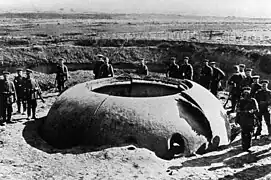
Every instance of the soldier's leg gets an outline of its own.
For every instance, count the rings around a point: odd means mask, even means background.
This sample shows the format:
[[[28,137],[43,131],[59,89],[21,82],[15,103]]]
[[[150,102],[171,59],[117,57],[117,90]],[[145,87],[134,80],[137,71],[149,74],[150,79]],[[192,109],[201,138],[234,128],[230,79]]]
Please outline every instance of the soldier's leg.
[[[27,100],[27,115],[29,119],[31,116],[31,106],[32,108],[31,104],[31,100]]]
[[[244,151],[247,151],[251,146],[252,140],[251,142],[252,133],[252,129],[254,128],[247,127],[243,127],[242,130],[242,147]]]
[[[267,127],[268,133],[270,135],[271,135],[271,131],[270,118],[270,114],[268,111],[264,113],[264,119]]]
[[[23,99],[22,101],[23,107],[23,113],[24,115],[27,109],[27,104],[26,100]]]
[[[261,135],[262,127],[262,115],[263,117],[262,113],[260,113],[257,115],[257,119],[256,130],[255,136],[257,136]]]
[[[7,109],[7,122],[11,122],[12,112],[13,112],[12,105],[13,104],[8,104]]]
[[[37,104],[37,100],[35,99],[36,100],[32,100],[32,119],[36,119],[36,112]]]
[[[7,103],[4,102],[3,105],[3,121],[6,122],[7,118]]]
[[[17,103],[17,112],[20,113],[21,113],[21,107],[22,99],[19,97],[18,96]]]
[[[231,103],[232,107],[231,111],[233,111],[234,113],[237,103],[238,96],[237,98],[237,96],[233,94],[232,96]]]

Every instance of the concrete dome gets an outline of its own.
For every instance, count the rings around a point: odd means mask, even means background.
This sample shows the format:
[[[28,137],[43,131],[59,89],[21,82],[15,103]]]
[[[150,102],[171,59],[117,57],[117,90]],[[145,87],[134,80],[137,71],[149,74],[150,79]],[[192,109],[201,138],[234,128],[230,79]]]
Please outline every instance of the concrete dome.
[[[103,146],[101,145],[119,146],[124,144],[131,143],[154,151],[156,155],[162,158],[168,158],[175,154],[188,154],[196,152],[200,149],[204,151],[208,148],[214,148],[221,145],[226,145],[230,143],[230,128],[226,113],[221,104],[210,92],[201,86],[194,82],[186,80],[175,80],[171,83],[152,80],[135,79],[131,80],[124,77],[115,77],[113,78],[99,79],[76,85],[63,93],[56,101],[51,108],[41,128],[41,133],[44,139],[50,144],[59,148],[66,148],[78,145]],[[173,149],[178,150],[172,154]]]

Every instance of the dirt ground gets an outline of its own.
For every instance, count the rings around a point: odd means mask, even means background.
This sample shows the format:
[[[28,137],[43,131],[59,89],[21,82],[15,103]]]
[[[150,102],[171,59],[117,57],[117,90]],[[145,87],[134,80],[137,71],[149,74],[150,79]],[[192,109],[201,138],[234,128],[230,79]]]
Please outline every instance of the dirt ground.
[[[0,179],[23,179],[27,180],[38,179],[72,179],[76,179],[80,180],[85,179],[166,179],[219,179],[223,180],[246,179],[271,179],[271,144],[264,135],[260,140],[253,140],[252,153],[242,152],[240,145],[240,137],[238,136],[234,142],[227,147],[221,148],[216,151],[205,154],[188,157],[177,158],[169,161],[158,158],[153,152],[143,148],[138,148],[133,145],[129,145],[122,147],[100,147],[98,150],[91,147],[75,147],[71,149],[60,150],[52,147],[40,138],[38,131],[39,125],[41,124],[41,118],[46,116],[51,106],[59,95],[51,89],[43,93],[46,103],[39,102],[38,111],[38,116],[40,119],[27,121],[25,115],[14,114],[14,123],[0,127]],[[77,75],[81,72],[73,72]],[[226,96],[221,93],[220,96]],[[14,106],[14,111],[16,110],[16,106]],[[264,132],[266,135],[266,128]]]

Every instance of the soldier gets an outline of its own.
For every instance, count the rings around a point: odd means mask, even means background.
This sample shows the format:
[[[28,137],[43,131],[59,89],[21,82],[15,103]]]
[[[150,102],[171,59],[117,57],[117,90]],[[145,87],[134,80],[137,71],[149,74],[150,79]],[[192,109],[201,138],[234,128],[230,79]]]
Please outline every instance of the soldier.
[[[193,80],[193,69],[192,65],[188,63],[189,59],[189,57],[185,57],[184,59],[184,63],[180,68],[180,72],[182,80],[183,79]]]
[[[253,83],[252,74],[252,69],[250,68],[246,68],[245,71],[245,78],[244,78],[242,83],[242,87],[248,87],[246,86],[251,87],[252,83]]]
[[[104,59],[105,57],[103,55],[99,54],[96,56],[98,59],[95,64],[93,71],[94,75],[95,75],[95,79],[98,79],[99,77],[99,72],[101,67],[104,63]]]
[[[256,133],[257,135],[261,135],[262,125],[262,118],[263,116],[267,127],[269,136],[269,137],[267,138],[271,140],[271,132],[270,117],[270,113],[268,109],[268,107],[271,103],[271,92],[268,88],[269,81],[267,80],[261,80],[262,88],[256,92],[255,97],[259,105],[259,111],[258,115],[259,123],[259,128]]]
[[[44,104],[45,102],[41,94],[41,90],[38,84],[34,78],[33,80],[32,74],[32,70],[28,69],[27,68],[26,73],[27,75],[25,85],[26,90],[27,108],[27,119],[30,120],[31,118],[31,110],[32,112],[32,119],[36,119],[36,113],[37,103],[37,99],[40,98]]]
[[[0,92],[2,97],[1,98],[2,102],[1,103],[3,122],[12,123],[11,119],[12,115],[12,110],[13,112],[12,105],[15,101],[16,102],[17,97],[16,96],[16,92],[15,87],[13,82],[8,79],[8,75],[11,74],[7,71],[4,71],[3,74],[4,78],[5,79],[1,80],[0,87]],[[3,125],[3,123],[0,124]]]
[[[243,77],[240,73],[239,70],[239,66],[235,65],[237,66],[234,66],[235,73],[233,73],[233,74],[228,81],[228,85],[230,86],[230,95],[229,95],[231,98],[232,109],[229,111],[227,112],[229,113],[233,113],[235,111],[236,105],[238,102],[240,98],[241,92],[241,82],[243,81]]]
[[[167,77],[176,78],[180,78],[180,72],[179,67],[176,63],[176,59],[175,57],[171,57],[170,62],[171,60],[171,63],[168,69],[167,70],[166,75]]]
[[[211,80],[212,82],[213,71],[211,67],[210,67],[208,63],[210,61],[207,59],[204,60],[204,65],[201,71],[200,80],[200,84],[207,89],[210,90]]]
[[[213,70],[213,73],[211,85],[211,91],[216,97],[217,95],[217,93],[220,85],[220,81],[225,77],[225,74],[220,68],[216,67],[216,62],[210,62],[210,64]]]
[[[260,89],[261,89],[261,83],[260,85],[259,80],[260,76],[258,75],[254,75],[253,77],[252,75],[253,84],[252,82],[251,89],[251,97],[255,98],[253,97],[255,97],[255,93]]]
[[[61,93],[65,88],[65,82],[68,80],[69,76],[68,69],[66,65],[64,65],[64,60],[65,59],[61,58],[60,57],[59,62],[57,66],[56,77],[55,81],[55,85],[57,85],[58,91]]]
[[[243,78],[246,76],[245,73],[245,66],[246,68],[245,64],[239,64],[239,70],[240,74],[244,77]]]
[[[148,68],[145,64],[145,60],[143,59],[141,59],[141,62],[137,70],[137,73],[143,75],[148,75],[149,73]]]
[[[109,64],[109,59],[110,58],[106,57],[104,59],[104,64],[101,66],[99,74],[99,78],[103,78],[114,77],[114,70],[111,64]]]
[[[17,71],[17,75],[14,79],[14,83],[16,91],[17,97],[17,107],[18,111],[17,112],[18,114],[22,113],[24,116],[26,111],[26,106],[25,89],[25,77],[22,76],[22,68],[18,68]],[[21,112],[21,104],[23,107],[23,112]]]
[[[243,87],[242,97],[240,100],[240,101],[237,106],[237,110],[236,121],[240,126],[242,131],[241,135],[242,137],[242,147],[244,151],[246,151],[250,152],[249,149],[251,147],[252,143],[252,135],[254,128],[255,124],[256,114],[259,110],[257,101],[253,98],[251,98],[250,94],[251,88],[249,87],[245,87],[244,89]]]

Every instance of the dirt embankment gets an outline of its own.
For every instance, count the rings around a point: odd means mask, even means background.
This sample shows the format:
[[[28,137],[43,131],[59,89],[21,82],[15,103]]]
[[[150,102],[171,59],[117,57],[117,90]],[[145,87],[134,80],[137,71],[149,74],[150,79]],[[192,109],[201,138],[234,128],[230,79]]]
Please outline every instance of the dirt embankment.
[[[119,39],[113,40],[83,40],[67,43],[57,44],[48,46],[36,45],[25,47],[18,46],[14,47],[6,47],[0,50],[0,57],[4,57],[1,63],[1,70],[6,69],[14,71],[16,66],[22,66],[30,68],[34,68],[38,71],[44,71],[49,74],[53,72],[52,68],[36,68],[43,65],[50,67],[61,57],[66,59],[66,63],[74,70],[85,68],[92,69],[94,63],[95,55],[99,53],[103,54],[109,57],[112,64],[119,68],[134,68],[139,58],[145,58],[150,70],[156,72],[164,72],[168,63],[168,59],[173,56],[177,57],[177,61],[180,65],[184,56],[190,56],[191,62],[195,69],[195,80],[197,80],[201,61],[205,58],[218,62],[218,66],[229,75],[232,71],[232,66],[235,64],[243,63],[254,69],[254,74],[259,74],[265,78],[271,78],[271,57],[270,53],[271,47],[261,46],[243,46],[196,43],[164,41],[159,41],[135,40],[127,41]]]

